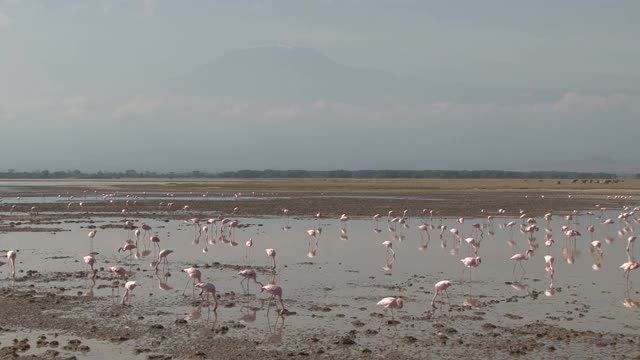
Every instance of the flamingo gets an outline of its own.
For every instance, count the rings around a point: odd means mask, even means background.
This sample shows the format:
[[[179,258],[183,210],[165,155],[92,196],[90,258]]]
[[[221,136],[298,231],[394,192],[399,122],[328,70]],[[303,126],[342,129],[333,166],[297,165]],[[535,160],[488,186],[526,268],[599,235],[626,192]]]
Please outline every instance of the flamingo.
[[[121,302],[122,305],[125,305],[125,297],[128,302],[131,295],[131,292],[137,287],[142,285],[135,281],[129,281],[125,283],[125,292],[123,295]]]
[[[157,248],[157,251],[160,251],[160,239],[158,235],[157,234],[150,237],[150,242],[153,244],[154,248],[154,254]]]
[[[628,240],[628,244],[626,248],[626,251],[629,252],[631,247],[632,249],[633,247],[633,245],[636,239],[636,236],[629,236],[627,240]]]
[[[11,250],[6,253],[6,256],[10,264],[10,277],[11,279],[15,278],[16,270],[16,260],[17,254],[15,251]]]
[[[385,307],[385,313],[387,309],[391,309],[392,319],[392,323],[395,323],[394,318],[394,309],[402,309],[404,304],[404,299],[400,296],[396,297],[386,297],[380,300],[376,305]],[[379,327],[380,329],[382,322],[382,319]],[[384,319],[384,316],[381,318]]]
[[[437,308],[435,304],[437,296],[444,292],[446,295],[448,299],[449,297],[447,290],[447,289],[454,284],[451,281],[447,280],[443,280],[438,282],[435,284],[435,293],[432,299],[431,304],[433,308]]]
[[[126,243],[126,244],[119,248],[118,247],[118,252],[119,252],[129,251],[130,267],[133,255],[133,250],[137,248],[135,244],[130,243]]]
[[[518,253],[512,256],[510,259],[515,261],[513,272],[515,273],[515,269],[518,263],[519,263],[525,273],[526,271],[523,266],[522,263],[523,260],[528,260],[533,253],[534,252],[530,249],[528,250],[527,250],[525,254]]]
[[[463,269],[463,273],[468,267],[469,269],[478,267],[481,263],[481,258],[478,256],[474,257],[467,257],[460,260],[464,265],[466,267]]]
[[[93,251],[93,239],[95,238],[97,231],[97,229],[93,229],[88,233],[88,237],[90,240],[90,253],[94,252]]]
[[[128,280],[128,276],[127,272],[125,268],[121,266],[112,266],[111,268],[110,266],[110,271],[115,274],[116,279],[120,279],[124,281]]]
[[[158,271],[158,266],[162,261],[165,265],[169,265],[168,264],[167,256],[174,252],[173,250],[168,249],[164,249],[159,252],[158,256],[158,260],[155,261],[155,267],[153,263],[153,261],[151,265],[154,266],[156,271]]]
[[[374,215],[373,216],[374,223],[378,223],[380,218],[381,218],[381,215],[377,213]]]
[[[266,255],[272,258],[272,271],[275,271],[276,266],[275,255],[276,257],[276,252],[274,249],[270,248],[269,249],[265,249]]]
[[[544,256],[545,264],[545,269],[550,275],[553,280],[554,270],[554,266],[553,268],[554,261],[554,257],[550,255],[546,255]]]
[[[269,299],[269,304],[268,311],[269,311],[271,303],[271,301],[274,297],[278,297],[280,303],[282,307],[282,309],[278,312],[282,315],[285,311],[285,307],[282,298],[282,292],[283,292],[281,287],[273,284],[268,284],[261,287],[262,291],[266,292],[272,296]],[[277,303],[276,305],[276,311],[277,309]]]
[[[614,220],[610,218],[609,218],[605,220],[600,224],[604,225],[610,225],[614,223]],[[609,227],[607,226],[607,232],[609,232]]]
[[[186,289],[188,285],[192,280],[193,284],[193,296],[195,296],[195,285],[202,282],[201,278],[201,274],[202,275],[200,270],[196,268],[190,267],[182,270],[187,273],[188,277],[185,287],[183,291],[183,295],[185,295]]]
[[[83,259],[84,263],[88,265],[90,269],[92,274],[91,277],[92,280],[95,280],[96,274],[96,272],[94,268],[94,264],[96,263],[96,260],[94,256],[90,255],[86,256],[84,256]]]
[[[210,293],[215,303],[215,305],[213,311],[216,312],[218,307],[218,300],[216,294],[216,289],[214,285],[210,283],[206,282],[200,282],[196,284],[195,285],[196,288],[200,289],[200,291],[199,295],[206,301],[208,306],[208,297]],[[206,296],[203,296],[204,293],[206,293]]]
[[[633,258],[629,258],[629,261],[622,264],[622,265],[619,267],[623,269],[625,278],[626,278],[627,282],[629,282],[629,280],[630,272],[640,267],[639,263],[633,260]]]
[[[249,290],[249,285],[250,281],[248,280],[253,280],[254,282],[258,284],[259,284],[262,288],[263,284],[257,281],[257,275],[254,269],[243,269],[237,274],[243,277],[241,281],[241,285],[244,289],[244,287],[243,283],[246,279],[247,283],[247,293]]]

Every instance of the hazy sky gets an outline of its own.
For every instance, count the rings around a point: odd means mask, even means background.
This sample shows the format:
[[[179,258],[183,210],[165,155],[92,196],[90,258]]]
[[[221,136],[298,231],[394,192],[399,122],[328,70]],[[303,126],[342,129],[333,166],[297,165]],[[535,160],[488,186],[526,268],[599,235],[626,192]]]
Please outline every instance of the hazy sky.
[[[640,127],[640,1],[620,1],[459,1],[293,0],[289,1],[49,0],[0,0],[0,169],[167,170],[292,169],[378,168],[441,169],[559,169],[640,171],[636,146]]]

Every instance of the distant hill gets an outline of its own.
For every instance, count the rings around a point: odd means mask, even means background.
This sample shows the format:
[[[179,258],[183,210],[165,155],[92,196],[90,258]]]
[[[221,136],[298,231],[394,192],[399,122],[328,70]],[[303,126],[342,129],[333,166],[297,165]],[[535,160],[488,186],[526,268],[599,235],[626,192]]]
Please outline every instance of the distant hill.
[[[469,101],[484,101],[513,103],[554,98],[558,97],[563,93],[558,91],[541,91],[533,89],[493,88],[479,88],[451,80],[439,81],[417,78],[402,78],[385,71],[347,66],[338,63],[314,49],[299,47],[275,46],[271,47],[257,47],[232,51],[197,68],[173,79],[168,83],[171,89],[181,94],[208,96],[246,97],[274,100],[316,100],[320,99],[351,103],[370,103],[393,99],[405,103],[448,100]],[[439,78],[449,78],[445,72]],[[455,74],[450,74],[452,78],[460,78]]]
[[[409,90],[406,82],[387,72],[349,67],[337,63],[313,49],[297,47],[259,47],[232,51],[180,77],[173,79],[171,86],[179,92],[198,95],[237,96],[257,98],[310,99],[322,99],[353,102],[376,100],[381,100],[386,97],[405,96]]]

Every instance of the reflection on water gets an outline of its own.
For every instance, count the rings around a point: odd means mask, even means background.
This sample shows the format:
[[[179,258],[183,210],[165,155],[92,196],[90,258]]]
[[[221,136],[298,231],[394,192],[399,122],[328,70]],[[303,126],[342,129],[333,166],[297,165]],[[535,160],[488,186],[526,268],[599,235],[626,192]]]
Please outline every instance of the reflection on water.
[[[563,326],[590,329],[596,322],[601,330],[625,331],[625,326],[639,319],[638,302],[632,281],[638,270],[623,271],[619,264],[635,262],[633,243],[627,240],[635,233],[636,218],[617,219],[619,210],[572,213],[571,220],[559,215],[548,220],[497,213],[490,218],[449,219],[425,213],[423,217],[378,219],[349,219],[348,223],[324,218],[321,228],[318,218],[234,218],[195,222],[185,213],[185,221],[164,222],[142,217],[128,219],[139,229],[145,224],[148,230],[137,232],[125,227],[107,228],[87,238],[87,223],[66,223],[61,225],[71,231],[57,234],[14,232],[0,235],[0,248],[19,250],[19,272],[14,286],[25,289],[35,281],[24,275],[29,269],[48,274],[55,271],[88,273],[82,258],[87,250],[95,254],[97,274],[94,284],[88,276],[77,285],[84,296],[119,298],[125,280],[114,283],[108,267],[119,264],[127,267],[130,278],[143,284],[131,306],[134,313],[153,307],[182,309],[188,322],[205,321],[203,327],[215,332],[218,322],[240,321],[247,326],[255,327],[265,343],[286,343],[286,335],[313,326],[341,330],[352,329],[350,317],[356,317],[372,328],[377,324],[368,316],[375,308],[375,299],[397,294],[392,289],[401,284],[405,305],[397,314],[424,316],[436,282],[447,278],[455,282],[436,311],[431,314],[444,322],[449,306],[461,306],[467,309],[482,309],[488,320],[498,324],[505,320],[497,314],[508,311],[530,319],[549,320],[544,316],[566,310],[570,301],[580,301],[590,307],[590,314]],[[195,286],[196,280],[215,284],[220,305],[216,313],[192,292],[192,296],[180,297],[180,287],[188,292],[189,281]],[[310,307],[322,308],[344,304],[345,317],[315,317],[310,323]],[[281,286],[283,302],[260,289],[264,283]],[[177,270],[194,266],[201,272],[201,279],[194,279]],[[115,251],[130,239],[136,247],[123,257]],[[160,261],[160,249],[171,249],[170,265]],[[270,269],[275,266],[275,257],[266,256],[264,249],[276,249],[278,263],[277,274]],[[283,305],[299,316],[281,316],[277,313]],[[93,218],[96,223],[123,223],[117,219]],[[528,259],[515,262],[509,258],[520,253]],[[242,277],[239,270],[253,270],[254,276]],[[504,302],[514,294],[524,299],[516,302]],[[415,330],[398,327],[399,332],[424,330],[418,323]],[[632,311],[620,312],[613,310],[621,304]],[[363,299],[357,307],[351,305],[354,298]],[[561,259],[550,264],[545,255]],[[34,282],[36,287],[46,287],[52,284]],[[545,225],[543,230],[538,229],[534,221]],[[1,280],[1,286],[10,287],[10,282]],[[604,224],[608,218],[616,219],[613,223]],[[462,262],[466,258],[482,260]]]

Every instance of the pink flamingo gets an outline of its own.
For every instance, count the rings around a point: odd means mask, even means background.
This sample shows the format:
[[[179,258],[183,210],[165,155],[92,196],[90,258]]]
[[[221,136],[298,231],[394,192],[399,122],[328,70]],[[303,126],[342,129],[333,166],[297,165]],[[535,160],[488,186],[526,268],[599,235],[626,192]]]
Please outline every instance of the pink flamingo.
[[[272,271],[275,271],[276,265],[276,259],[275,261],[276,252],[274,249],[270,248],[269,249],[265,249],[266,255],[272,258]]]
[[[250,280],[252,280],[256,283],[260,285],[262,288],[263,284],[257,281],[257,275],[254,269],[242,269],[238,274],[244,278],[241,281],[241,285],[244,291],[244,281],[247,281],[247,292],[249,292],[249,286]]]
[[[116,279],[120,279],[124,281],[128,280],[128,276],[127,272],[125,268],[121,266],[112,266],[111,268],[110,266],[110,271],[115,274]]]
[[[349,216],[345,215],[347,214],[342,214],[339,219],[341,222],[345,223],[349,220]]]
[[[6,253],[6,256],[10,264],[10,277],[11,279],[15,278],[16,270],[16,260],[17,254],[15,251],[11,250]]]
[[[249,238],[245,243],[245,261],[247,260],[249,256],[249,252],[251,248],[252,248],[254,243],[252,239],[253,238]]]
[[[143,234],[145,238],[149,238],[150,232],[152,229],[152,227],[145,223],[142,223],[141,226],[141,228],[146,232]]]
[[[218,300],[216,294],[216,289],[214,285],[210,283],[206,282],[200,282],[196,284],[195,283],[195,287],[200,289],[200,291],[199,295],[206,301],[208,306],[208,297],[210,293],[215,303],[215,305],[213,311],[216,312],[218,307]],[[206,296],[203,296],[204,293],[206,293]]]
[[[475,268],[479,266],[481,263],[481,258],[478,256],[474,257],[467,257],[460,260],[464,265],[463,272],[468,268],[471,272],[471,268]]]
[[[627,240],[628,240],[628,244],[626,248],[626,251],[629,252],[631,248],[632,248],[634,243],[636,239],[636,236],[629,236]]]
[[[90,240],[90,253],[94,252],[93,251],[93,240],[96,235],[97,231],[97,229],[93,229],[88,233],[88,237]]]
[[[395,323],[394,316],[394,309],[402,309],[404,304],[404,299],[400,296],[396,297],[386,297],[380,300],[376,305],[385,307],[385,313],[387,309],[391,309],[392,319],[392,323]],[[380,323],[379,328],[381,327],[384,316],[383,316]]]
[[[129,255],[130,265],[131,266],[132,259],[133,255],[133,250],[137,248],[138,247],[134,244],[130,243],[126,243],[126,244],[119,248],[118,247],[118,252],[120,252],[129,251]]]
[[[158,267],[161,262],[165,264],[163,265],[168,265],[168,261],[167,256],[174,252],[173,250],[168,249],[164,249],[159,252],[157,260],[151,263],[151,266],[155,267],[155,270],[158,271]]]
[[[160,251],[160,239],[158,235],[157,234],[150,237],[150,241],[153,245],[154,249],[154,255],[156,251]]]
[[[614,223],[614,222],[615,221],[610,218],[607,219],[602,222],[603,225],[610,225]],[[609,234],[609,226],[606,226],[607,230],[607,234]]]
[[[96,272],[94,268],[96,261],[95,257],[91,255],[87,255],[89,256],[84,256],[83,259],[84,263],[88,265],[90,269],[92,274],[91,277],[92,280],[95,280],[96,274]]]
[[[432,299],[431,304],[433,308],[437,308],[435,304],[437,296],[444,292],[446,295],[449,300],[449,296],[447,290],[447,289],[454,284],[451,281],[447,280],[443,280],[438,282],[435,285],[435,293]]]
[[[640,264],[632,259],[628,260],[630,261],[624,263],[620,266],[624,271],[624,275],[626,278],[629,282],[629,278],[630,272],[640,267]]]
[[[142,285],[135,281],[128,281],[125,285],[125,292],[123,295],[121,302],[122,305],[125,305],[125,297],[127,301],[129,301],[131,294],[132,291],[137,287]]]
[[[522,264],[522,261],[527,260],[528,260],[533,253],[534,252],[530,249],[528,250],[527,250],[525,254],[518,253],[512,256],[510,259],[515,261],[513,272],[515,273],[515,269],[518,263],[522,268],[523,272],[526,272]]]
[[[186,289],[189,283],[189,282],[193,282],[193,294],[191,295],[195,296],[195,285],[202,282],[201,277],[201,271],[198,269],[193,267],[182,270],[188,274],[188,278],[185,287],[183,291],[183,295],[185,295]]]
[[[282,298],[282,294],[283,292],[281,287],[273,284],[268,284],[261,287],[262,291],[266,292],[272,296],[269,299],[268,307],[268,311],[269,311],[271,303],[271,301],[274,297],[278,297],[280,303],[282,307],[282,309],[278,312],[282,315],[285,311],[285,307]],[[277,303],[276,305],[276,311],[277,309]]]
[[[554,261],[554,257],[550,255],[546,255],[544,256],[545,264],[545,271],[549,273],[551,278],[552,279],[553,279],[554,273],[554,266],[553,268]]]

